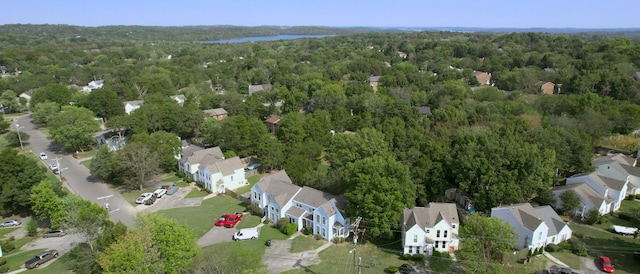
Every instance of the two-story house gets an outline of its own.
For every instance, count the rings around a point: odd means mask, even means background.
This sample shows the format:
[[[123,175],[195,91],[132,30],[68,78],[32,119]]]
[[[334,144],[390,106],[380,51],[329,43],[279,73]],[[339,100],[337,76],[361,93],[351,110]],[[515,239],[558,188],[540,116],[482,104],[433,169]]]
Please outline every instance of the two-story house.
[[[140,108],[143,103],[143,100],[136,100],[132,101],[127,101],[123,102],[125,111],[126,114],[129,115],[135,110]]]
[[[431,202],[425,207],[405,208],[402,215],[402,241],[404,254],[423,254],[431,256],[433,251],[453,253],[458,249],[459,241],[458,234],[460,223],[456,204],[452,203],[437,203]]]
[[[344,212],[346,201],[341,197],[332,195],[315,189],[310,187],[301,187],[294,184],[284,170],[263,177],[251,188],[251,203],[254,207],[259,209],[271,222],[277,222],[283,218],[287,219],[290,223],[296,223],[299,230],[309,227],[312,229],[314,235],[321,235],[323,239],[330,240],[337,237],[347,237],[349,234],[350,223]]]
[[[547,237],[546,244],[558,244],[562,242],[566,241],[572,237],[572,231],[568,225],[556,212],[552,207],[547,205],[548,206],[538,206],[534,208],[538,215],[545,223],[548,227]]]
[[[234,190],[248,183],[245,178],[244,167],[238,156],[227,159],[222,159],[211,157],[206,158],[201,161],[198,170],[198,181],[202,182],[206,188],[210,190],[214,193],[225,193],[226,188]]]
[[[546,246],[549,229],[548,225],[544,221],[538,214],[538,212],[528,203],[521,203],[523,204],[518,204],[500,207],[492,208],[491,213],[491,217],[495,217],[504,221],[513,227],[518,235],[518,242],[516,248],[528,248],[529,250],[533,250],[544,247]]]
[[[581,182],[582,183],[577,183],[554,187],[551,191],[554,197],[555,201],[554,207],[557,209],[562,209],[562,201],[559,196],[564,192],[569,191],[574,191],[580,200],[580,204],[573,214],[583,216],[590,210],[595,209],[602,215],[610,213],[612,208],[613,200],[606,195],[599,193],[589,185],[587,183]]]
[[[623,180],[619,180],[603,176],[598,172],[593,172],[578,174],[568,178],[567,177],[566,184],[569,185],[583,182],[586,183],[601,195],[609,197],[613,200],[611,211],[616,211],[620,208],[622,200],[626,197],[628,180],[628,177]]]
[[[633,195],[640,194],[640,167],[636,166],[637,162],[636,158],[629,157],[618,152],[617,154],[605,156],[592,161],[592,165],[600,175],[621,181],[628,181],[626,195]]]

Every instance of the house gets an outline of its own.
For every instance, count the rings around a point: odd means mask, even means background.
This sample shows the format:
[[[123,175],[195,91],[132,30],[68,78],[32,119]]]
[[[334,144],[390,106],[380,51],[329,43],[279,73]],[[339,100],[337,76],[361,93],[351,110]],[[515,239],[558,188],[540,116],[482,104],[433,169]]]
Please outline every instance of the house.
[[[632,75],[632,77],[635,79],[633,80],[640,81],[640,72],[634,72]]]
[[[133,101],[125,101],[124,103],[125,113],[129,115],[135,110],[139,108],[143,104],[143,100],[135,100]]]
[[[592,161],[592,166],[594,166],[597,172],[603,176],[622,181],[628,181],[626,195],[633,195],[640,194],[640,167],[636,167],[637,159],[625,155],[621,153],[605,156]]]
[[[272,85],[270,84],[264,84],[260,85],[250,85],[248,88],[248,92],[250,96],[256,92],[265,91],[267,91],[267,92],[272,90]]]
[[[220,148],[216,147],[205,149],[201,147],[193,145],[189,145],[181,151],[179,163],[179,171],[195,181],[202,182],[205,187],[214,193],[225,193],[225,189],[234,189],[247,184],[245,177],[244,168],[239,158],[235,157],[228,159],[225,158]]]
[[[457,250],[459,245],[458,232],[460,226],[460,222],[457,209],[456,204],[452,203],[437,203],[431,202],[425,207],[404,208],[402,216],[402,236],[403,254],[425,254],[429,256],[433,254],[433,251],[453,253]]]
[[[557,209],[562,209],[562,202],[559,195],[566,191],[574,191],[580,199],[580,206],[572,214],[583,216],[590,210],[595,209],[599,211],[601,215],[607,214],[611,212],[611,208],[614,200],[605,195],[599,193],[588,184],[583,182],[580,183],[570,184],[554,187],[551,191],[554,197],[555,201],[554,207]]]
[[[483,72],[479,71],[475,71],[474,70],[473,75],[476,79],[480,85],[490,85],[491,75],[491,73]]]
[[[265,124],[269,133],[275,134],[276,136],[278,131],[280,122],[282,118],[280,116],[276,115],[271,115],[265,120]]]
[[[551,82],[547,82],[542,81],[538,82],[538,86],[540,86],[540,89],[541,93],[545,94],[549,94],[551,95],[555,94],[555,84]]]
[[[523,204],[518,204],[493,208],[491,210],[491,217],[495,217],[504,221],[513,227],[518,235],[518,242],[516,248],[527,248],[530,250],[535,250],[546,246],[549,227],[539,215],[537,211],[528,203],[521,203]]]
[[[373,92],[377,92],[379,83],[379,78],[380,80],[381,76],[370,76],[369,79],[369,83],[372,88],[375,91]]]
[[[314,235],[320,235],[323,239],[328,240],[335,238],[344,238],[348,236],[350,232],[350,223],[344,212],[346,201],[343,197],[335,196],[307,186],[301,187],[294,184],[284,170],[262,177],[251,189],[251,204],[266,216],[272,222],[277,222],[284,218],[290,223],[296,223],[298,230],[310,228]]]
[[[104,80],[94,80],[90,82],[89,82],[87,86],[82,87],[82,91],[86,92],[90,92],[94,89],[98,89],[102,88],[104,84]]]
[[[420,115],[424,116],[429,115],[431,115],[431,108],[427,106],[424,106],[420,107],[416,107]]]
[[[619,180],[603,176],[596,171],[588,173],[578,174],[571,177],[567,178],[566,183],[568,185],[583,182],[588,184],[597,192],[601,195],[609,197],[613,200],[611,211],[617,211],[620,207],[622,201],[626,196],[627,191],[628,177],[624,180]]]
[[[27,99],[26,100],[26,106],[30,106],[29,105],[31,98],[32,94],[32,90],[27,90],[29,91],[22,92],[20,95],[19,93],[19,97]]]
[[[397,51],[396,53],[400,58],[405,59],[408,57],[408,54],[404,52],[400,51]]]
[[[218,108],[214,109],[210,109],[204,110],[203,111],[206,115],[205,114],[205,119],[212,118],[216,120],[221,120],[227,117],[228,115],[227,111],[223,108]]]
[[[556,212],[553,208],[547,205],[548,206],[538,206],[534,208],[538,214],[549,228],[547,236],[546,244],[558,244],[565,241],[569,240],[572,236],[572,231],[569,226]]]
[[[186,97],[184,95],[180,94],[178,95],[173,95],[169,97],[174,100],[181,106],[183,106],[186,99]]]

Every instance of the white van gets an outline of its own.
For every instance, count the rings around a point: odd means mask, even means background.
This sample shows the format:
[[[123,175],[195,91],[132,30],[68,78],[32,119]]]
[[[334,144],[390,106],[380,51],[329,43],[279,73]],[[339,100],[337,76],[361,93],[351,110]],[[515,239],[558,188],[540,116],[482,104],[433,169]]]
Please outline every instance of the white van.
[[[242,229],[237,232],[233,235],[233,240],[238,241],[238,240],[255,239],[259,236],[258,228],[253,227],[255,228],[250,228]]]

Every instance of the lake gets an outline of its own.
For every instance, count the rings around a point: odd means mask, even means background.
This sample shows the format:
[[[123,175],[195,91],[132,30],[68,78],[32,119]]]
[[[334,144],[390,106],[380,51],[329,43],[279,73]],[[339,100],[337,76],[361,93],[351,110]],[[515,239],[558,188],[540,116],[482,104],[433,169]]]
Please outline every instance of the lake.
[[[250,37],[238,38],[233,39],[221,40],[205,41],[205,43],[241,43],[251,41],[249,42],[264,41],[289,40],[295,39],[308,38],[321,38],[334,36],[336,35],[278,35],[274,36]]]

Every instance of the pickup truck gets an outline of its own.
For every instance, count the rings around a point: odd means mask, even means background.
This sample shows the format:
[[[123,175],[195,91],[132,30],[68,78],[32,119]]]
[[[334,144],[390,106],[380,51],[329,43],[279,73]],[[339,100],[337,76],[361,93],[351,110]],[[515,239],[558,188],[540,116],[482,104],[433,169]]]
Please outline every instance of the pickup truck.
[[[58,257],[58,251],[56,250],[49,250],[38,254],[33,258],[32,258],[25,262],[25,266],[27,269],[31,269],[36,268],[45,263],[53,259]]]

